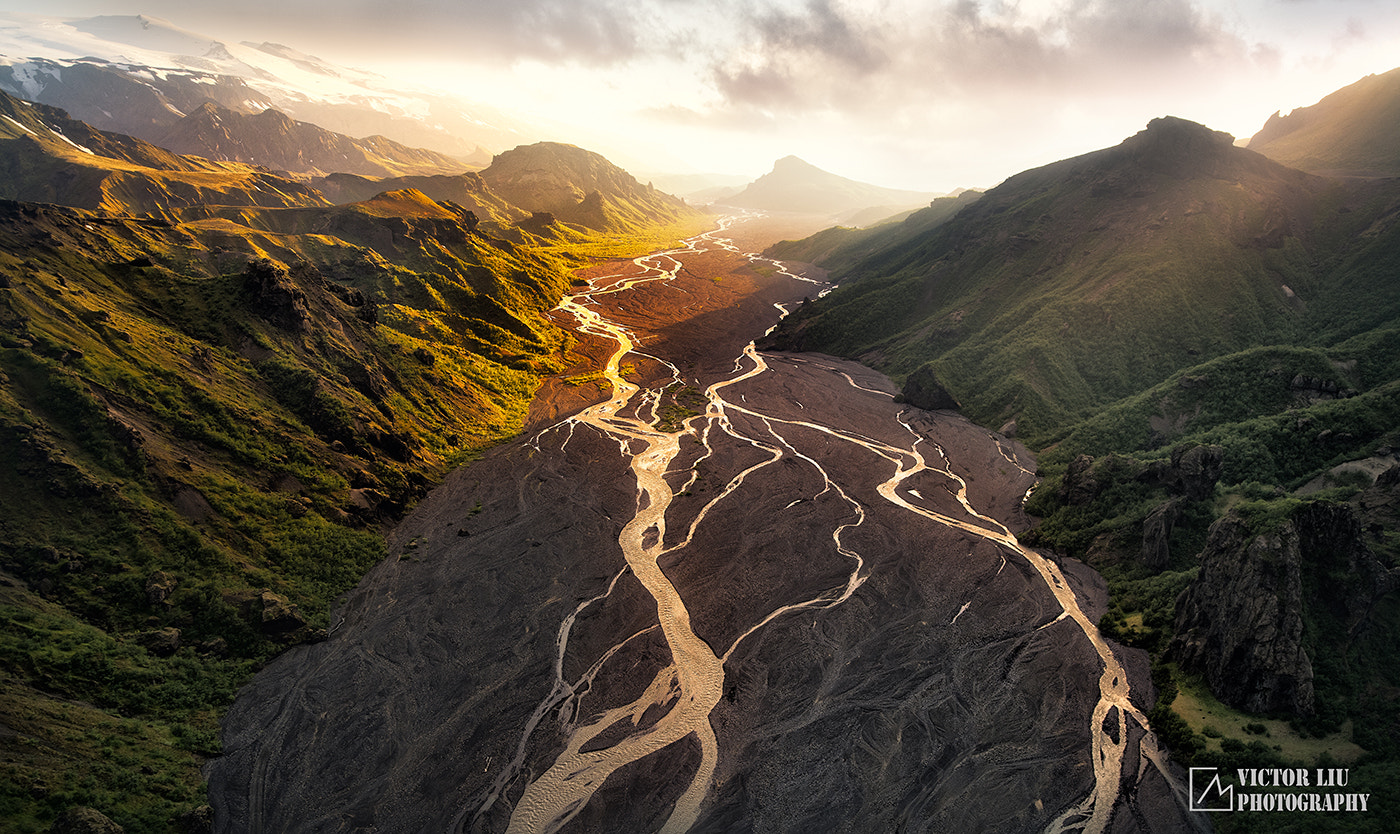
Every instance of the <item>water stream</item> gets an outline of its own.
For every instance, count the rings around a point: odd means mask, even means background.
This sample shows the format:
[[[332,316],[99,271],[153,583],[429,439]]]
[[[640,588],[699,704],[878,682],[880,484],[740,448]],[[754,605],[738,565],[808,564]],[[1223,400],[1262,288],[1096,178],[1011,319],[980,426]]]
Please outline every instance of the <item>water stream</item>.
[[[1097,702],[1089,721],[1094,772],[1094,789],[1050,822],[1046,834],[1080,830],[1094,834],[1106,831],[1126,767],[1133,766],[1140,777],[1152,765],[1182,794],[1150,729],[1138,744],[1141,762],[1126,763],[1129,718],[1146,730],[1148,720],[1130,699],[1126,672],[1083,609],[1058,566],[1035,551],[1023,548],[1004,524],[980,512],[968,502],[967,486],[943,451],[899,417],[910,442],[901,447],[816,422],[775,417],[741,395],[736,402],[726,398],[727,389],[769,371],[768,360],[750,344],[736,362],[734,375],[705,389],[706,411],[684,421],[681,432],[658,429],[662,390],[643,389],[624,378],[622,360],[639,349],[637,336],[600,312],[599,298],[648,282],[673,280],[687,255],[717,246],[737,251],[724,236],[728,221],[719,229],[686,242],[686,247],[637,259],[641,274],[598,279],[589,289],[563,300],[558,309],[574,317],[579,332],[602,336],[617,343],[603,370],[611,397],[539,433],[531,442],[544,452],[567,445],[578,430],[593,430],[616,441],[636,480],[637,509],[616,540],[627,567],[656,602],[659,627],[672,658],[635,700],[578,720],[578,698],[613,655],[638,634],[627,637],[594,661],[579,680],[565,680],[564,662],[575,617],[611,594],[617,577],[604,593],[583,601],[558,628],[555,686],[526,725],[515,760],[505,763],[484,803],[459,815],[456,828],[471,814],[480,817],[505,795],[507,787],[520,775],[530,734],[553,711],[571,733],[552,765],[529,781],[510,814],[508,834],[550,834],[571,820],[614,772],[689,736],[697,740],[701,759],[660,831],[675,834],[688,831],[701,814],[721,754],[710,717],[724,690],[725,664],[744,640],[791,611],[837,606],[855,594],[867,577],[867,561],[843,541],[843,534],[865,522],[865,508],[793,436],[793,428],[818,433],[832,442],[853,444],[874,456],[869,466],[888,466],[892,473],[877,489],[882,499],[904,510],[995,544],[1009,557],[1024,560],[1036,572],[1062,611],[1055,621],[1072,620],[1102,662]],[[751,474],[788,456],[815,470],[824,485],[819,495],[832,495],[849,505],[851,519],[831,532],[836,552],[850,561],[846,582],[805,601],[776,607],[726,647],[713,647],[696,635],[684,597],[657,565],[663,555],[693,545],[696,527],[712,513],[721,512]],[[708,456],[717,437],[733,438],[760,451],[761,459],[734,475],[668,545],[668,508],[690,482],[675,486],[668,479],[685,435],[698,439]],[[947,478],[965,518],[933,510],[920,492],[905,485],[909,479],[929,471]],[[740,414],[764,431],[745,433],[733,418]],[[621,738],[601,735],[621,722],[633,725]],[[842,371],[845,382],[862,391],[889,395],[861,385]],[[651,356],[671,370],[674,384],[683,380],[677,367]],[[1019,468],[1021,464],[998,443],[1001,456]]]

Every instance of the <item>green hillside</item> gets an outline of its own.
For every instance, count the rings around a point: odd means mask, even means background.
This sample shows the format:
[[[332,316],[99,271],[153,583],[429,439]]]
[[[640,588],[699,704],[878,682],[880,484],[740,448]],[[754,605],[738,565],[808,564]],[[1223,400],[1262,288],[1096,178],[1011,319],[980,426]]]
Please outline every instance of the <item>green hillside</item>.
[[[1284,116],[1277,113],[1249,140],[1248,147],[1284,164],[1307,171],[1351,176],[1390,177],[1400,175],[1400,146],[1394,139],[1400,128],[1400,68],[1388,72],[1369,76],[1327,96],[1312,106],[1299,108]]]
[[[0,831],[45,831],[61,811],[76,806],[99,807],[128,831],[166,831],[197,822],[204,802],[199,763],[219,750],[218,721],[237,689],[266,658],[331,628],[329,607],[383,556],[383,532],[451,468],[519,430],[540,377],[569,361],[567,336],[541,316],[565,294],[574,270],[601,256],[635,256],[707,226],[709,218],[681,206],[656,214],[624,195],[605,194],[622,219],[595,227],[510,225],[530,213],[481,191],[498,213],[483,213],[403,187],[334,207],[314,190],[247,166],[190,159],[61,120],[61,113],[10,100],[6,154],[0,193],[27,199],[0,201],[0,462],[9,475],[0,481],[0,647]],[[64,188],[35,195],[36,185],[58,181]],[[270,195],[265,206],[244,198]]]
[[[1181,120],[1161,119],[1122,145],[1017,175],[930,231],[854,259],[837,259],[839,290],[805,308],[774,335],[773,345],[825,350],[865,360],[900,379],[926,363],[972,418],[992,426],[1015,420],[1024,438],[1043,446],[1079,420],[1192,364],[1254,346],[1302,339],[1318,328],[1321,311],[1335,312],[1325,323],[1339,339],[1366,328],[1348,316],[1383,320],[1395,313],[1386,281],[1345,267],[1349,259],[1382,260],[1391,247],[1385,219],[1396,197],[1385,189],[1348,185],[1286,168],[1233,145],[1227,136]]]
[[[806,304],[775,331],[767,347],[818,350],[860,359],[903,380],[908,401],[936,408],[955,403],[980,424],[1014,433],[1039,452],[1041,481],[1026,507],[1040,521],[1022,540],[1058,554],[1086,560],[1108,578],[1111,608],[1099,625],[1105,635],[1150,652],[1161,697],[1153,724],[1181,763],[1221,767],[1344,764],[1378,805],[1398,799],[1393,777],[1400,757],[1399,667],[1390,648],[1400,636],[1400,276],[1400,189],[1394,180],[1320,177],[1285,167],[1197,124],[1164,118],[1118,146],[1016,175],[943,221],[915,229],[834,230],[772,249],[772,255],[827,265],[839,288]],[[1302,830],[1386,831],[1387,819],[1341,820],[1302,815],[1269,819]],[[1234,814],[1216,823],[1224,831],[1263,831],[1260,821]]]

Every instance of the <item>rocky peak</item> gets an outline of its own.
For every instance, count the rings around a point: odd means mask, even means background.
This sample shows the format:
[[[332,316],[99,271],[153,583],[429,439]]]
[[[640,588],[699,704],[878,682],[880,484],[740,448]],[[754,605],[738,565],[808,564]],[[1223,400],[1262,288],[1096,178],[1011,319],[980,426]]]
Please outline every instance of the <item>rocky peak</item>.
[[[794,174],[807,174],[811,172],[820,170],[811,164],[794,155],[790,155],[777,160],[774,164],[771,174],[775,175]]]
[[[1234,137],[1227,133],[1213,130],[1198,123],[1175,117],[1161,117],[1151,121],[1144,130],[1124,141],[1120,146],[1135,161],[1149,168],[1183,174],[1212,167],[1211,163],[1218,161],[1234,150]]]

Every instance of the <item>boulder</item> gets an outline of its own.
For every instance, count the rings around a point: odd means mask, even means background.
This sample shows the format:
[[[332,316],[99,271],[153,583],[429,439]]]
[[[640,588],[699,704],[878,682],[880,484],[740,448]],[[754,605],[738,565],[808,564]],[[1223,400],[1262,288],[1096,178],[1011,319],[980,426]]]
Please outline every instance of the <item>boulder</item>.
[[[289,602],[286,598],[265,589],[259,596],[258,603],[261,607],[260,616],[260,628],[264,635],[272,638],[285,637],[308,625],[297,606]]]
[[[184,812],[177,818],[178,831],[182,834],[209,834],[213,831],[214,821],[212,807],[206,804],[195,807]]]
[[[99,811],[88,807],[72,807],[60,814],[49,830],[50,834],[123,834],[124,829]]]
[[[137,642],[153,655],[167,657],[175,654],[181,646],[181,631],[177,628],[167,627],[161,629],[138,633],[135,637]]]
[[[145,591],[148,604],[152,606],[170,606],[169,598],[178,584],[177,580],[167,572],[157,570],[148,577],[145,587]]]

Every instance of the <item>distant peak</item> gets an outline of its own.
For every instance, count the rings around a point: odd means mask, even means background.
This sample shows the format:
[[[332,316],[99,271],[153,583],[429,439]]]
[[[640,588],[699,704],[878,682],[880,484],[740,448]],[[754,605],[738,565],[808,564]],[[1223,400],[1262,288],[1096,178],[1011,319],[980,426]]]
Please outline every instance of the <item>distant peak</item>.
[[[805,169],[811,169],[816,167],[794,155],[789,155],[777,160],[774,164],[774,172],[784,169],[792,169],[796,170]]]

